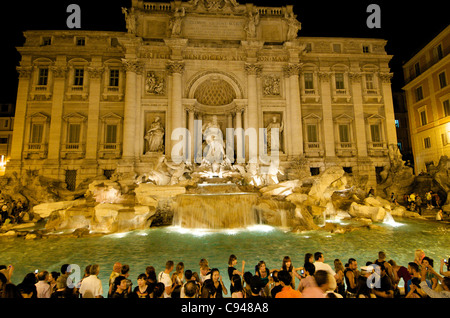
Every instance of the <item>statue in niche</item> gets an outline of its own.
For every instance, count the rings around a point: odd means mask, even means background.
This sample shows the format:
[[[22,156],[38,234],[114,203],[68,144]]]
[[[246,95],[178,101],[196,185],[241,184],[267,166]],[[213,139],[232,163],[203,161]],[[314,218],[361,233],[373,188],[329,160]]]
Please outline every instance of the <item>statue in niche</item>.
[[[218,122],[217,121],[217,116],[212,116],[212,121],[205,123],[202,128],[202,131],[206,144],[204,148],[204,159],[208,164],[212,164],[216,162],[222,163],[225,157],[225,152],[223,140],[223,135]]]
[[[247,38],[256,38],[256,28],[260,21],[260,17],[259,12],[256,8],[256,10],[248,12],[247,23],[243,30],[245,30],[247,34]]]
[[[127,8],[122,7],[122,13],[125,15],[126,27],[128,31],[128,33],[135,34],[136,32],[136,19],[134,11],[134,7],[131,8],[129,12]]]
[[[291,41],[297,38],[297,34],[298,32],[301,28],[301,24],[296,18],[293,12],[287,13],[286,11],[285,15],[285,19],[288,25],[287,37],[287,41]]]
[[[163,137],[165,132],[163,127],[161,123],[161,119],[158,115],[152,123],[144,138],[147,140],[148,144],[148,152],[163,152],[164,150],[163,141],[164,141]]]
[[[174,12],[173,15],[173,16],[170,20],[171,35],[174,36],[180,36],[181,34],[181,28],[182,20],[185,15],[185,8],[183,7],[177,7]]]
[[[264,82],[263,87],[264,95],[269,96],[276,96],[280,95],[280,78],[272,75],[271,76],[267,76],[264,78]]]
[[[164,94],[164,90],[165,84],[164,79],[156,76],[155,72],[149,72],[147,73],[146,86],[146,92],[149,94],[160,95]]]
[[[278,131],[279,138],[280,140],[280,135],[284,128],[284,123],[280,123],[278,120],[277,116],[273,116],[272,119],[272,121],[266,126],[267,132],[267,151],[271,150],[272,148],[272,129],[276,128]],[[278,142],[278,150],[280,150],[280,142]]]

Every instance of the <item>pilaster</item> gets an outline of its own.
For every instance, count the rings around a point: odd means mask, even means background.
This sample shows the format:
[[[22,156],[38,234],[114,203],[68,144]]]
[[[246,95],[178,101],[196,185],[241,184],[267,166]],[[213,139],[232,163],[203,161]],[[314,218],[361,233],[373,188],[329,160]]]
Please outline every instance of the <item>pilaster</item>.
[[[356,145],[358,157],[367,157],[368,153],[367,149],[366,126],[364,115],[361,80],[362,74],[359,72],[353,72],[349,74],[351,81],[352,94],[354,113]]]
[[[325,157],[335,158],[336,154],[335,147],[334,124],[332,114],[331,93],[331,89],[330,80],[331,74],[328,72],[319,72],[318,76],[320,81],[321,99],[322,103],[323,121],[324,142],[325,150]]]
[[[54,163],[58,164],[59,162],[61,146],[61,130],[62,124],[63,104],[65,88],[65,84],[67,71],[65,57],[57,61],[54,66],[50,67],[53,73],[53,94],[51,114],[50,129],[49,134],[48,159],[48,163]]]

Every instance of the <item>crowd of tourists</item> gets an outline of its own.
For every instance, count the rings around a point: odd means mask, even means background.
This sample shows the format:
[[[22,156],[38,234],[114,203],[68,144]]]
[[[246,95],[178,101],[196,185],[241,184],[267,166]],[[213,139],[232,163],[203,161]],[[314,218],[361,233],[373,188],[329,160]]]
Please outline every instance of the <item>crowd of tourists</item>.
[[[28,207],[20,199],[16,200],[8,201],[4,199],[4,198],[0,196],[0,225],[7,224],[12,223],[10,224],[15,224],[20,223],[24,221],[28,215],[26,212]],[[1,195],[1,190],[0,193]]]
[[[296,268],[289,256],[283,258],[280,268],[270,270],[265,262],[261,261],[249,270],[246,270],[246,262],[242,261],[242,267],[237,266],[238,262],[236,255],[230,255],[227,273],[220,273],[219,269],[211,267],[207,259],[200,259],[198,272],[185,268],[183,262],[175,263],[170,260],[166,262],[164,270],[156,274],[154,266],[148,266],[144,272],[133,278],[129,276],[130,266],[126,264],[114,263],[109,279],[109,289],[104,291],[99,276],[100,266],[96,264],[86,266],[84,275],[78,282],[74,281],[70,266],[66,264],[62,265],[61,272],[38,271],[27,274],[21,283],[15,285],[11,281],[15,266],[0,265],[0,298],[7,298],[148,298],[324,298],[450,298],[450,275],[448,259],[441,259],[439,273],[434,268],[434,261],[421,250],[416,250],[414,259],[404,266],[396,264],[394,260],[387,261],[385,252],[379,252],[378,258],[360,266],[355,258],[349,258],[345,265],[339,259],[335,259],[333,267],[326,263],[323,253],[319,252],[305,254],[304,265]],[[221,275],[228,275],[230,284],[226,287]]]
[[[407,209],[411,211],[416,212],[422,215],[423,210],[433,210],[437,209],[438,211],[436,215],[436,220],[442,220],[443,212],[441,206],[441,200],[439,194],[434,192],[431,190],[426,192],[422,197],[418,192],[413,192],[409,194],[405,194],[403,200]],[[391,200],[393,203],[397,203],[394,193],[391,193]]]

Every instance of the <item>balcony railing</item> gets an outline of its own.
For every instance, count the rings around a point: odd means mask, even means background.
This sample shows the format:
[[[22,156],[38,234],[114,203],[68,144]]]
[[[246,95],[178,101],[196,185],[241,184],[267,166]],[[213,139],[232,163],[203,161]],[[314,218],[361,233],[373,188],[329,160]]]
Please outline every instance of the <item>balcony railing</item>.
[[[117,86],[108,86],[107,89],[108,92],[119,92],[119,87]]]
[[[102,145],[103,150],[117,150],[119,148],[120,144],[114,143],[107,143]]]
[[[355,147],[355,143],[351,142],[337,142],[336,145],[336,155],[339,157],[350,157],[355,156],[357,152]]]
[[[279,16],[284,14],[283,12],[283,8],[281,7],[258,7],[257,9],[261,15],[277,15]]]
[[[171,5],[168,3],[150,2],[144,2],[143,6],[144,8],[144,10],[151,11],[163,11],[170,12],[171,10]]]
[[[41,150],[41,147],[44,146],[40,143],[29,143],[28,146],[28,150]]]
[[[376,89],[365,89],[364,92],[364,94],[370,95],[374,95],[378,94],[378,90]]]
[[[47,154],[47,146],[49,146],[45,143],[29,143],[25,145],[23,153],[24,153],[24,158],[29,159],[42,159],[46,158]]]
[[[69,143],[65,144],[65,149],[68,150],[79,150],[81,145],[79,144],[81,143]]]
[[[121,143],[105,143],[100,145],[99,156],[101,158],[108,159],[120,158],[121,156]]]
[[[372,148],[385,148],[385,143],[383,142],[369,142],[369,147]]]
[[[311,149],[315,150],[320,149],[320,142],[307,142],[306,145],[307,149]]]
[[[75,86],[72,86],[71,90],[75,92],[78,92],[83,91],[84,87],[85,86],[79,85],[81,86],[77,85],[73,85]]]
[[[43,92],[41,91],[47,91],[47,85],[37,85],[34,87],[35,91]]]
[[[340,142],[337,144],[338,148],[345,149],[353,148],[353,143],[351,142]]]

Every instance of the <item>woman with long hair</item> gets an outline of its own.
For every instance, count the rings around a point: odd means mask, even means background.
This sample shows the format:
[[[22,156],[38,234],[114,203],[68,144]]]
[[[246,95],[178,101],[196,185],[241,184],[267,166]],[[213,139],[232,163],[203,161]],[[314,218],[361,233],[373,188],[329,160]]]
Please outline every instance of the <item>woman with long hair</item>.
[[[244,289],[242,284],[242,280],[241,276],[235,274],[235,275],[232,276],[231,283],[233,287],[233,291],[231,295],[232,298],[244,298],[245,296],[245,294]]]
[[[292,280],[291,285],[294,290],[295,288],[295,277],[296,277],[301,280],[301,276],[296,272],[302,268],[295,268],[292,263],[291,258],[288,256],[283,257],[282,266],[281,270],[284,270],[289,272],[292,278]]]
[[[345,297],[345,280],[344,271],[345,269],[341,260],[339,259],[335,259],[334,262],[335,271],[337,275],[336,281],[337,289],[337,293],[338,293],[344,297]]]
[[[232,253],[229,257],[228,266],[228,275],[231,282],[232,280],[233,275],[236,275],[243,276],[245,267],[245,262],[243,259],[242,264],[242,269],[241,271],[237,270],[235,266],[237,265],[237,257],[233,254]],[[230,292],[232,293],[234,292],[234,288],[232,283],[230,286]]]
[[[173,290],[172,294],[172,298],[180,298],[181,286],[185,283],[184,274],[184,264],[183,262],[179,262],[176,266],[175,273],[173,273],[172,278],[172,283],[176,285],[177,287]]]

